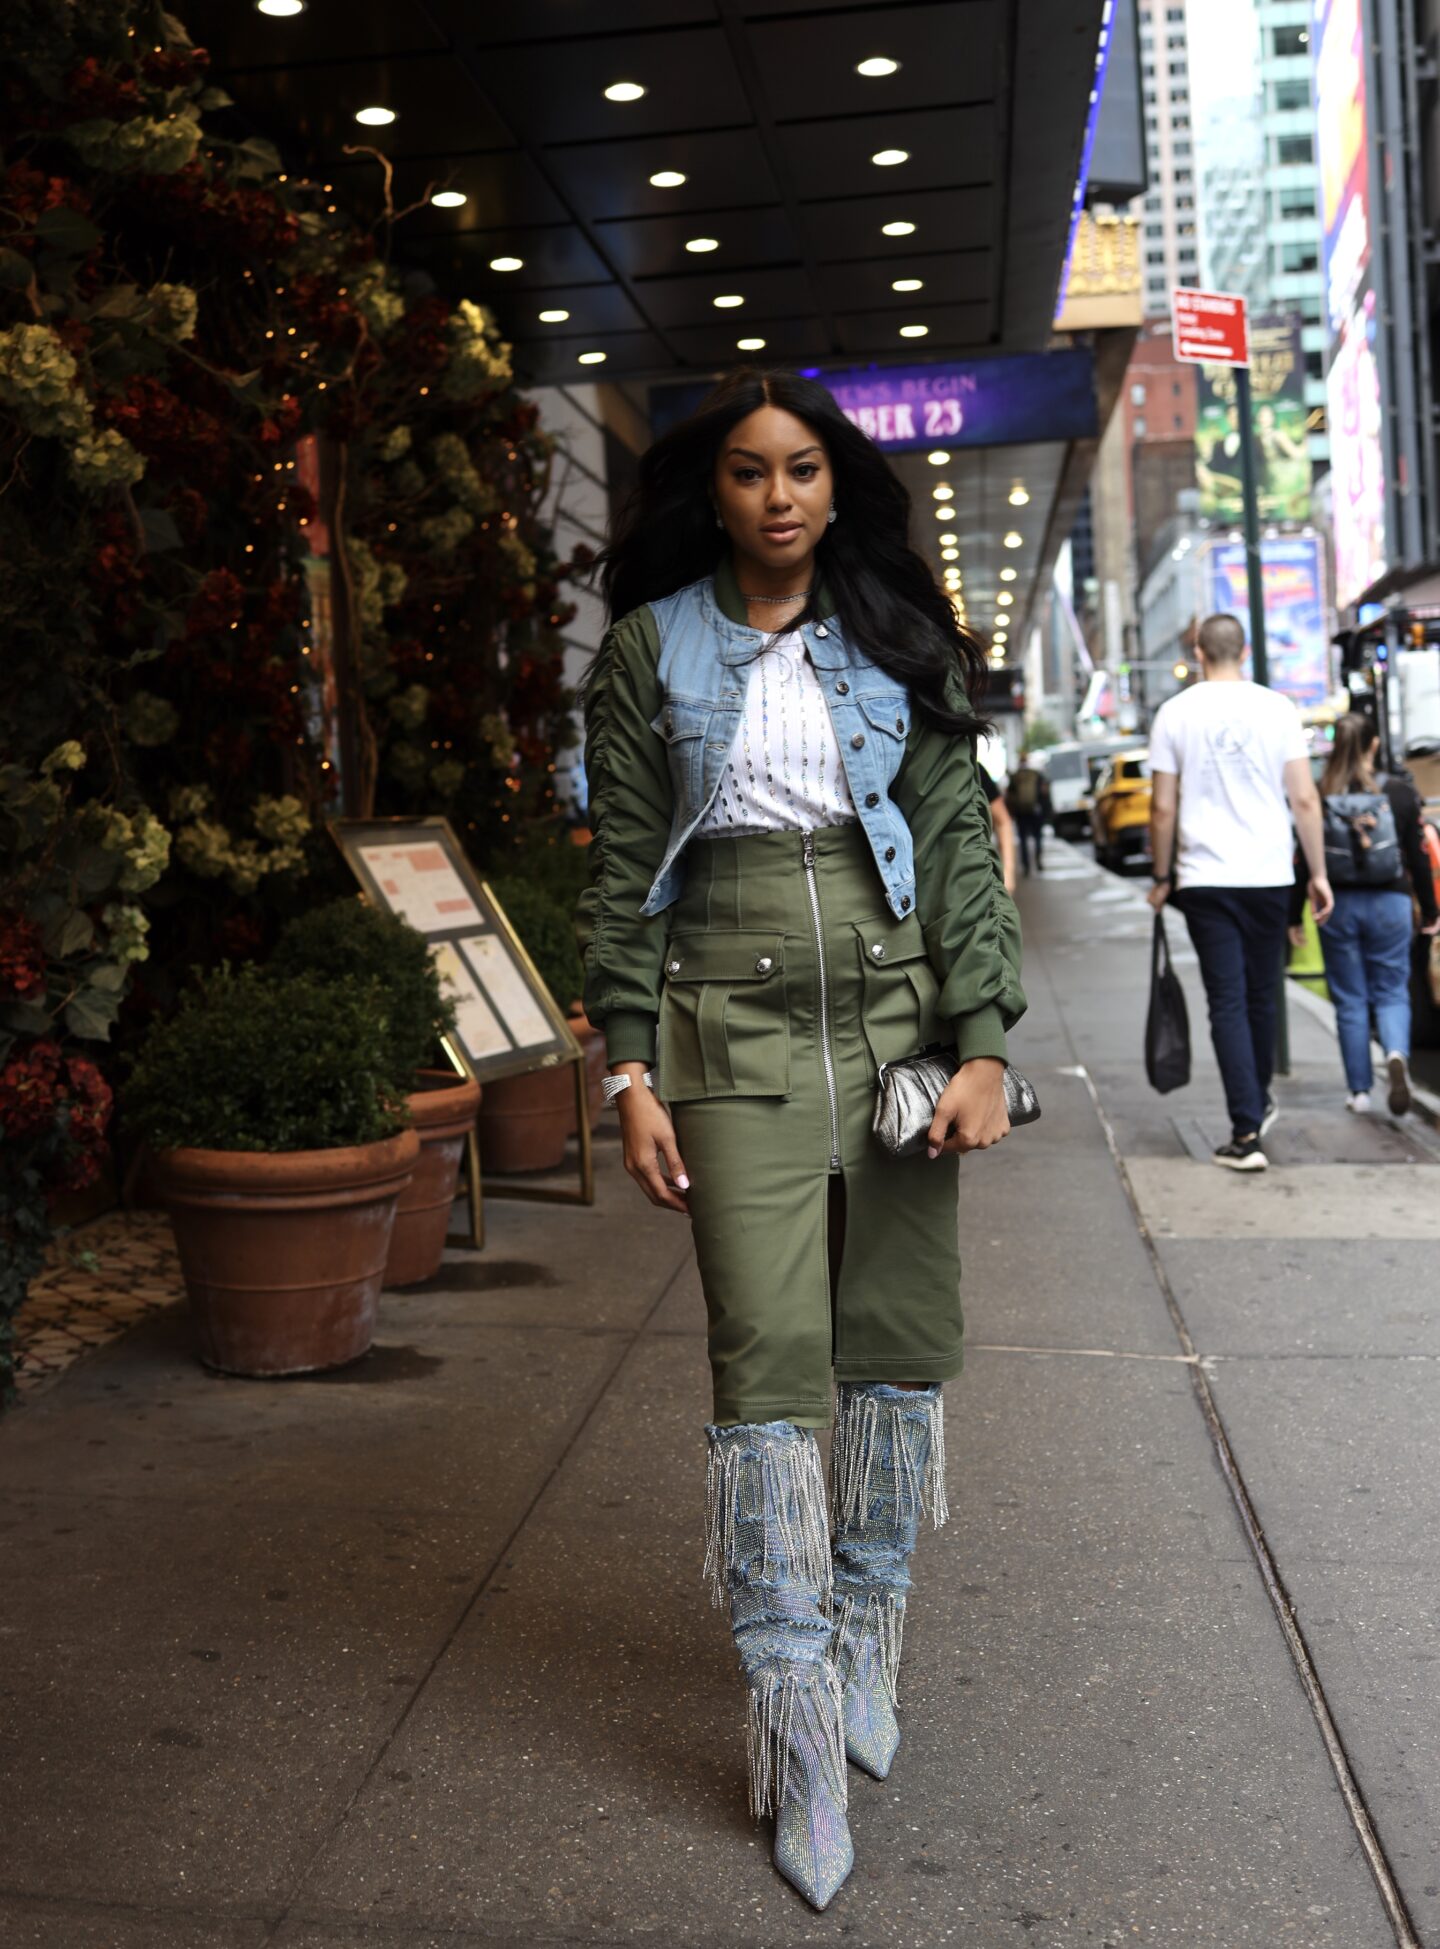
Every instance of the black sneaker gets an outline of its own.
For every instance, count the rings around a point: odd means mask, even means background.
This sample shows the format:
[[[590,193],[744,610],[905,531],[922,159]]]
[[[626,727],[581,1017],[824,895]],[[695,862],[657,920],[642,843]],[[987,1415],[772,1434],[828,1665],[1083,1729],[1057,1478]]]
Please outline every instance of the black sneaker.
[[[1264,1111],[1260,1125],[1258,1135],[1262,1139],[1274,1125],[1280,1113],[1280,1109],[1272,1091],[1266,1095]]]
[[[1387,1057],[1387,1065],[1389,1084],[1388,1107],[1392,1116],[1403,1116],[1410,1110],[1413,1101],[1409,1081],[1407,1064],[1404,1056],[1395,1051]]]
[[[1223,1168],[1240,1172],[1254,1172],[1268,1170],[1268,1160],[1261,1147],[1258,1135],[1233,1141],[1216,1149],[1213,1155],[1213,1161]]]

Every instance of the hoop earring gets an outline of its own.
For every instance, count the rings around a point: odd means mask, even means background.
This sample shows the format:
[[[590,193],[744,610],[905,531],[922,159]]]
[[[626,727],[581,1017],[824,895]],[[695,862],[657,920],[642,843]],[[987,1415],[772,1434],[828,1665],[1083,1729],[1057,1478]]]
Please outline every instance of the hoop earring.
[[[827,515],[827,524],[833,524],[837,517],[837,511],[833,503],[829,509]]]

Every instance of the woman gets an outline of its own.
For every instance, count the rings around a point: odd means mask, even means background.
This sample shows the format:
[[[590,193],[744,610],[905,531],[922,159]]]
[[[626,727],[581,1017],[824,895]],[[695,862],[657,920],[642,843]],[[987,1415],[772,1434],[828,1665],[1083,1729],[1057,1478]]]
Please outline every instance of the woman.
[[[707,1306],[715,1411],[708,1438],[706,1565],[716,1603],[726,1598],[747,1687],[751,1809],[776,1814],[775,1865],[819,1909],[851,1869],[844,1757],[885,1778],[899,1738],[893,1709],[911,1552],[922,1512],[945,1519],[940,1383],[961,1370],[957,1199],[959,1155],[1003,1138],[1005,1030],[1022,1013],[1017,916],[1001,884],[974,753],[983,659],[907,538],[908,495],[822,386],[789,374],[740,371],[645,454],[636,493],[601,564],[612,624],[584,688],[593,875],[578,912],[588,1017],[603,1027],[627,1170],[656,1205],[689,1214]],[[891,1158],[869,1131],[878,1065],[953,1039],[961,1062],[934,1115],[926,1158]],[[815,1429],[830,1423],[837,1380],[833,1554]]]
[[[980,783],[988,804],[994,835],[1000,858],[1003,884],[1007,893],[1014,894],[1016,883],[1016,827],[1005,801],[1004,792],[982,763],[979,767]]]
[[[1412,1105],[1408,1071],[1411,1019],[1409,988],[1413,893],[1420,906],[1422,931],[1432,936],[1440,926],[1433,878],[1421,839],[1421,803],[1413,787],[1400,779],[1377,777],[1378,732],[1368,717],[1352,712],[1336,722],[1332,752],[1319,783],[1324,809],[1327,872],[1335,892],[1335,911],[1319,931],[1327,982],[1334,1006],[1351,1111],[1368,1113],[1373,1070],[1370,1043],[1372,1010],[1388,1071],[1388,1107],[1393,1115],[1403,1115]],[[1303,945],[1303,927],[1291,928],[1292,943]],[[1304,902],[1298,899],[1291,912],[1298,922]]]

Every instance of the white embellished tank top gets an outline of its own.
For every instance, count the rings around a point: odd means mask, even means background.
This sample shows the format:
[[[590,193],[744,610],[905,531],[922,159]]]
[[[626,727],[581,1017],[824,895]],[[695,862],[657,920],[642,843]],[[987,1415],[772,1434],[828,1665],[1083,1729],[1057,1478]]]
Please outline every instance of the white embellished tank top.
[[[700,835],[813,828],[852,822],[858,817],[847,782],[825,694],[798,632],[789,632],[774,640],[749,667],[746,701],[716,796],[698,828]]]

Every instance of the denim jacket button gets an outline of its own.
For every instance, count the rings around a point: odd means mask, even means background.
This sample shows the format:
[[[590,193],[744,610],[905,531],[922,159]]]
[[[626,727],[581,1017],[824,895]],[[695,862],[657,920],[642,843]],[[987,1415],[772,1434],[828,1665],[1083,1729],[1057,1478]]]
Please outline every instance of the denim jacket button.
[[[887,862],[893,861],[896,855],[896,850],[892,845],[886,849],[884,857]]]
[[[836,688],[839,695],[846,695],[849,691],[849,686],[847,681],[842,679],[837,682]]]
[[[897,717],[896,722],[896,728],[897,732],[903,734],[905,729],[904,721],[902,717]]]
[[[871,792],[866,795],[865,801],[866,807],[873,808],[879,805],[879,795],[875,792]]]
[[[851,741],[852,748],[859,750],[864,746],[865,740],[863,734],[857,733],[852,736]]]
[[[901,905],[903,911],[908,911],[911,905],[911,900],[909,896],[902,896]]]
[[[815,626],[815,635],[821,639],[828,638],[828,627],[822,623]]]

